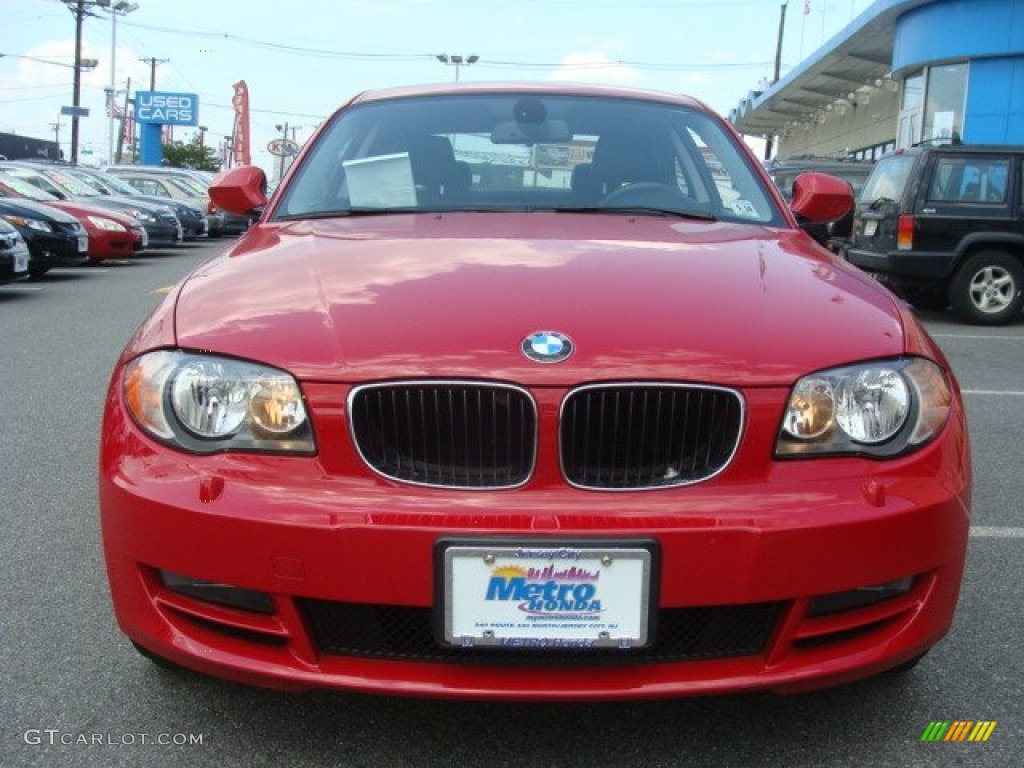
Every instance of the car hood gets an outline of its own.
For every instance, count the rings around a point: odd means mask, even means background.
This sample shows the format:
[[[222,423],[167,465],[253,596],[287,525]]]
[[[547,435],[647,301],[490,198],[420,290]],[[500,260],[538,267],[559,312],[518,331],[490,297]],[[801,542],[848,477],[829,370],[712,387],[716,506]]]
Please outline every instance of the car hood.
[[[107,195],[99,194],[72,198],[72,202],[110,209],[112,208],[120,210],[134,208],[152,214],[171,207],[167,202],[157,203],[125,195]]]
[[[121,199],[134,202],[140,202],[151,206],[160,207],[169,207],[175,211],[187,210],[200,215],[204,215],[205,206],[198,199],[193,201],[181,199],[168,198],[152,195],[145,195],[129,196],[127,195],[121,196]]]
[[[5,197],[0,200],[0,212],[9,213],[30,218],[55,221],[69,224],[78,222],[75,217],[46,203],[42,203],[24,198],[13,198]]]
[[[680,379],[750,385],[784,384],[809,371],[858,360],[900,354],[904,348],[900,313],[890,294],[861,273],[832,258],[800,232],[745,225],[620,215],[459,213],[335,219],[261,225],[225,254],[195,271],[178,293],[174,319],[178,345],[259,360],[289,370],[305,380],[358,381],[402,377],[485,377],[554,385],[613,379]],[[536,331],[558,331],[572,338],[576,352],[560,365],[542,365],[527,360],[520,350],[525,336]]]
[[[69,201],[55,201],[47,204],[60,209],[76,217],[100,216],[119,223],[123,226],[132,228],[140,226],[134,218],[128,215],[106,207]]]

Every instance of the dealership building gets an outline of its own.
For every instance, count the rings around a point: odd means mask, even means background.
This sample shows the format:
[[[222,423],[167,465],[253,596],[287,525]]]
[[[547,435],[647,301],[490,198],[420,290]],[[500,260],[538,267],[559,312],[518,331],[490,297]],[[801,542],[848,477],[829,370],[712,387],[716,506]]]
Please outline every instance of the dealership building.
[[[731,122],[740,133],[774,140],[778,157],[810,155],[874,159],[887,151],[924,142],[960,141],[972,144],[1024,144],[1024,0],[878,0],[793,70],[765,90],[751,93],[728,115]]]

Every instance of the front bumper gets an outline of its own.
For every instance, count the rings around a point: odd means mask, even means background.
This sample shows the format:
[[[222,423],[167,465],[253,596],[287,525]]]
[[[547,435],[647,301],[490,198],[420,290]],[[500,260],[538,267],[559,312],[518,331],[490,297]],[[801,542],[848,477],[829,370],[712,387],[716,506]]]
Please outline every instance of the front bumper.
[[[306,388],[321,443],[318,457],[220,455],[190,457],[157,445],[139,433],[114,394],[108,397],[101,458],[100,499],[104,543],[115,613],[129,638],[160,656],[218,677],[283,689],[342,688],[398,694],[504,699],[587,699],[660,697],[766,689],[789,692],[840,683],[875,674],[920,655],[945,635],[951,625],[963,569],[969,523],[970,481],[962,422],[955,418],[940,439],[913,456],[883,463],[854,459],[767,463],[760,458],[771,447],[757,423],[776,422],[783,391],[747,393],[752,427],[729,469],[706,483],[669,490],[611,493],[573,489],[541,471],[523,488],[495,493],[408,487],[374,476],[343,443],[343,388],[320,385]],[[437,542],[456,535],[520,543],[584,540],[610,545],[625,539],[653,542],[659,551],[657,611],[663,628],[680,623],[688,637],[652,654],[476,656],[436,645],[430,628],[436,617]],[[166,581],[167,572],[266,594],[269,612],[229,607],[181,593]],[[909,578],[909,591],[876,603],[810,616],[817,598]]]
[[[166,217],[162,217],[155,222],[144,222],[143,226],[146,230],[150,246],[178,245],[183,241],[184,233],[181,225],[175,216]]]
[[[84,231],[77,234],[53,233],[31,233],[27,239],[31,255],[32,268],[45,267],[43,268],[77,266],[87,263],[89,258],[88,251],[89,239]]]

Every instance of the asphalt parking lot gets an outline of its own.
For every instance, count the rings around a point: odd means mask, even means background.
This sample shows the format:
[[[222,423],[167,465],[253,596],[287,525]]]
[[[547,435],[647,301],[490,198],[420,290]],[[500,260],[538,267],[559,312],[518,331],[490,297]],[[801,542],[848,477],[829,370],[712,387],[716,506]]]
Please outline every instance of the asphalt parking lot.
[[[281,694],[158,669],[134,652],[112,618],[99,539],[95,482],[99,421],[107,378],[123,343],[169,285],[227,241],[210,241],[84,269],[56,270],[43,280],[0,287],[0,472],[5,528],[0,547],[4,578],[0,585],[2,689],[0,766],[473,766],[530,768],[584,766],[1016,766],[1024,749],[1024,670],[1020,640],[1024,627],[1024,365],[1024,321],[994,330],[958,325],[943,313],[923,316],[958,373],[967,405],[975,463],[974,516],[966,576],[954,631],[913,671],[814,694],[783,698],[765,694],[636,703],[580,704],[487,704],[326,693]],[[921,742],[931,721],[996,721],[988,742]]]

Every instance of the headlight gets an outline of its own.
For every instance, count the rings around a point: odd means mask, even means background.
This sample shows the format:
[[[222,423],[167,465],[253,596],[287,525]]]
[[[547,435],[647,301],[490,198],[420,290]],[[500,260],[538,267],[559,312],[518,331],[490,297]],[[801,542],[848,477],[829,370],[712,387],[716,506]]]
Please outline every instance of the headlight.
[[[229,450],[313,453],[315,449],[311,425],[307,416],[301,392],[295,379],[281,370],[229,358],[163,350],[142,355],[126,365],[122,383],[125,404],[140,427],[153,437],[191,452],[206,453]]]
[[[791,457],[846,454],[860,454],[879,457],[895,456],[927,443],[940,432],[948,420],[952,399],[951,389],[941,369],[932,362],[919,357],[861,364],[820,372],[801,378],[792,389],[783,418],[775,450],[777,457]]]
[[[108,231],[123,232],[127,230],[119,223],[110,219],[98,216],[89,215],[88,218],[96,227]]]
[[[14,215],[10,215],[3,217],[8,221],[14,224],[39,231],[48,232],[53,230],[52,226],[45,221],[32,219]]]

